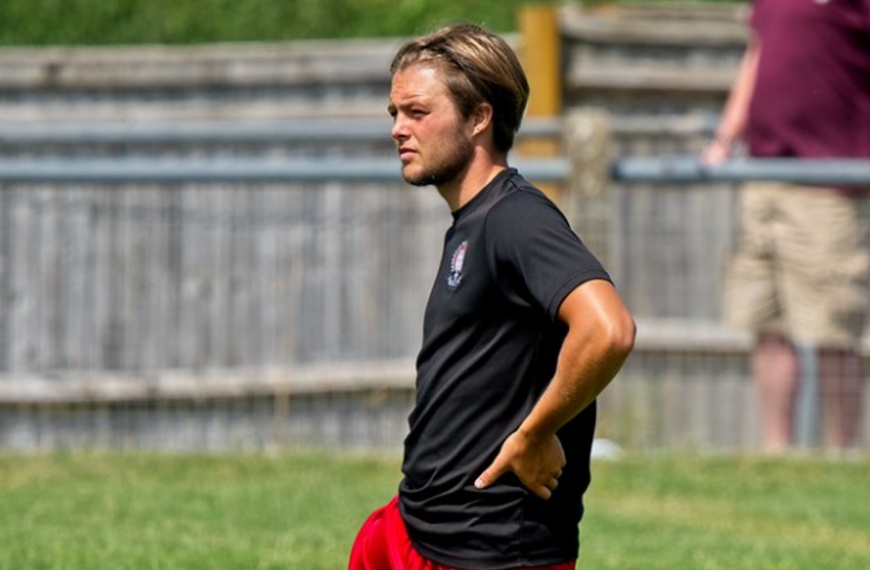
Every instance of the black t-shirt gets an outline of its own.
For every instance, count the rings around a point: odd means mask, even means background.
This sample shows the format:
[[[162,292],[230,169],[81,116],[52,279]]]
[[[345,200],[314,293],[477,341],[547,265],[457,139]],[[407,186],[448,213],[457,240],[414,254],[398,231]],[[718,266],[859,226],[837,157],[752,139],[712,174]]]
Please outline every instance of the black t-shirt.
[[[443,258],[425,311],[423,344],[417,362],[417,402],[409,418],[410,432],[405,442],[404,477],[399,490],[401,511],[412,542],[422,555],[440,564],[462,568],[496,569],[553,564],[577,558],[578,550],[578,524],[583,512],[582,496],[589,483],[589,459],[595,419],[593,404],[558,432],[569,462],[551,499],[544,501],[526,489],[512,473],[504,476],[486,490],[475,489],[474,481],[493,460],[505,439],[519,427],[551,380],[567,327],[556,318],[562,300],[577,286],[589,280],[611,278],[581,242],[555,204],[512,169],[506,169],[457,212],[446,235]]]

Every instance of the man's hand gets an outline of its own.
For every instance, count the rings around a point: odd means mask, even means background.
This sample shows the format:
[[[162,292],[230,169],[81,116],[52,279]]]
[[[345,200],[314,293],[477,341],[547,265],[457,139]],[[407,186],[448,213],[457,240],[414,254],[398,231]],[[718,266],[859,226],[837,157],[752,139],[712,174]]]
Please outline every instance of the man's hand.
[[[489,486],[507,472],[513,472],[527,488],[542,499],[549,499],[558,485],[558,481],[566,464],[565,454],[559,439],[554,435],[534,441],[518,430],[506,439],[493,463],[479,476],[475,483],[476,488],[483,489]]]
[[[728,161],[732,156],[735,142],[729,139],[715,138],[708,142],[702,150],[700,158],[701,163],[710,166],[718,165]]]

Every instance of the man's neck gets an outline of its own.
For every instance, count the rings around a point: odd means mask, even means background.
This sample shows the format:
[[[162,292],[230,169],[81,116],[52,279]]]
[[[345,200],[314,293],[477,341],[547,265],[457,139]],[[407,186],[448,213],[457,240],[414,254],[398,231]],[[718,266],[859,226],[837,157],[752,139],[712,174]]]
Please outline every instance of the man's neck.
[[[499,160],[472,162],[463,174],[455,181],[438,187],[438,191],[448,204],[451,212],[459,210],[479,193],[503,170],[508,166],[505,158]]]

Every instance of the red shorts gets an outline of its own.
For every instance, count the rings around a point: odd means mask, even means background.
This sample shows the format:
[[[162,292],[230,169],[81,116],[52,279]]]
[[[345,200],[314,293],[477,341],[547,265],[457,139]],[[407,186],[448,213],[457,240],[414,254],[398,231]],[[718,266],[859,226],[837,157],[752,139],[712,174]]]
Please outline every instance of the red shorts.
[[[377,510],[366,520],[358,534],[350,554],[349,570],[459,570],[452,567],[444,566],[425,559],[412,546],[398,508],[398,498],[394,498],[389,504]],[[548,566],[532,568],[519,568],[513,570],[575,570],[576,561]]]

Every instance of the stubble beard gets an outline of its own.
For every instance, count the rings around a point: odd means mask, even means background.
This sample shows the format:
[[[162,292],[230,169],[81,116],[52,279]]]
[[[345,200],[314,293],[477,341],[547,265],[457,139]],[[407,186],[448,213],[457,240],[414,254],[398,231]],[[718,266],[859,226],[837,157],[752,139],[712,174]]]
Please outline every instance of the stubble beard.
[[[416,174],[410,174],[403,170],[403,177],[407,183],[416,186],[433,186],[440,187],[448,185],[458,180],[466,170],[471,160],[474,149],[471,141],[463,137],[457,137],[453,145],[437,156],[433,164],[427,165]]]

